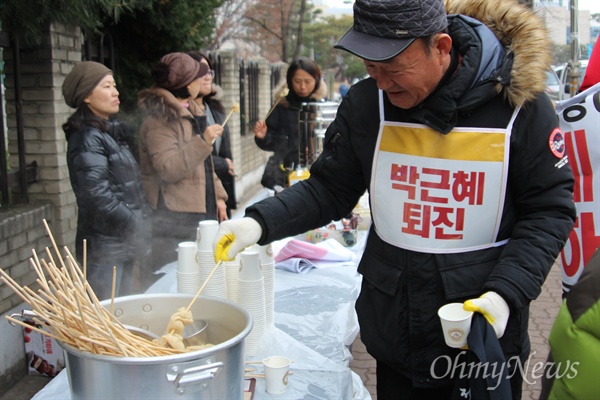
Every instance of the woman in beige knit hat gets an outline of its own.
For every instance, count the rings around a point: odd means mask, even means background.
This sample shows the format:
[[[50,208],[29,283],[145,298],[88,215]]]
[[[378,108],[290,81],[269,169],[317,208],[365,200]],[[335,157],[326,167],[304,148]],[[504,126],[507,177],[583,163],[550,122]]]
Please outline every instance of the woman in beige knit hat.
[[[140,165],[144,188],[149,202],[153,210],[153,265],[156,270],[177,258],[176,248],[179,242],[195,241],[198,222],[204,220],[227,220],[226,206],[227,194],[215,172],[212,156],[214,142],[223,132],[223,127],[204,132],[201,119],[202,112],[193,100],[198,95],[203,77],[209,73],[208,65],[201,64],[185,53],[171,53],[162,57],[160,62],[151,69],[155,85],[140,92],[138,96],[138,105],[145,116],[140,131]]]
[[[76,110],[63,126],[68,143],[67,160],[71,182],[76,198],[78,210],[76,245],[76,255],[81,263],[86,253],[87,279],[99,299],[111,298],[114,266],[116,266],[116,296],[133,294],[142,290],[134,280],[138,268],[143,267],[149,252],[148,242],[151,235],[151,228],[147,222],[151,211],[146,201],[138,165],[127,144],[133,136],[133,128],[112,118],[119,110],[119,93],[111,70],[96,62],[87,61],[78,63],[66,77],[62,87],[65,103]]]

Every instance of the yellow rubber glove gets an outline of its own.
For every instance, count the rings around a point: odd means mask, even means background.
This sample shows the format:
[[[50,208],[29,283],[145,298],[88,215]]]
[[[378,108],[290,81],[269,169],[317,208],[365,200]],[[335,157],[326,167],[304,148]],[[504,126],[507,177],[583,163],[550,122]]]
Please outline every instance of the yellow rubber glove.
[[[232,261],[238,253],[247,247],[256,244],[262,235],[262,229],[259,223],[255,220],[248,217],[243,217],[245,218],[228,220],[221,223],[214,242],[214,256],[215,262],[224,261]]]
[[[481,313],[492,326],[498,338],[502,337],[506,328],[510,312],[508,305],[504,299],[497,293],[491,291],[486,293],[476,299],[471,299],[464,302],[463,306],[464,310],[469,311],[477,312]]]

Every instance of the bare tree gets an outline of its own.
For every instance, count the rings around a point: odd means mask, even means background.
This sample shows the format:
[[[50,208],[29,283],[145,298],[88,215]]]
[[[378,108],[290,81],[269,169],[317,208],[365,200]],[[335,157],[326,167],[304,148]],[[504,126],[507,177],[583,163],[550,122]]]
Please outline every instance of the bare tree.
[[[236,0],[225,0],[219,9],[216,18],[214,35],[207,47],[210,50],[220,49],[225,42],[239,40],[245,38],[245,34],[246,28],[243,22],[244,17],[247,11],[255,5],[258,1]]]
[[[246,28],[246,39],[258,44],[262,51],[262,55],[272,61],[282,60],[288,62],[295,58],[299,55],[302,43],[303,27],[307,12],[307,0],[262,0],[253,4],[244,15],[244,24]]]

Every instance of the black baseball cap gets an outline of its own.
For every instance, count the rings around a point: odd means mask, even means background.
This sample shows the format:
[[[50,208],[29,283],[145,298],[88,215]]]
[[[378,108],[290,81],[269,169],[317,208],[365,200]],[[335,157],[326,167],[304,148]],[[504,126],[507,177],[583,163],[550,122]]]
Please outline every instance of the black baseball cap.
[[[442,31],[448,26],[447,15],[443,0],[356,0],[353,7],[354,19],[354,25],[338,42],[334,47],[347,51],[363,59],[374,61],[386,61],[396,56],[406,49],[416,38],[429,36]]]

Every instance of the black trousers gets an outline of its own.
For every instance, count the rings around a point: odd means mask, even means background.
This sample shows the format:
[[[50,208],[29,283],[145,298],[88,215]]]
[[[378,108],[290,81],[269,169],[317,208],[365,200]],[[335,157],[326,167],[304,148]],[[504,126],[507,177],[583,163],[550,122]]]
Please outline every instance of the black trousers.
[[[377,384],[377,396],[378,400],[386,400],[431,399],[439,400],[450,399],[453,388],[453,386],[429,389],[419,388],[413,388],[411,380],[398,372],[384,363],[378,361],[376,370]]]
[[[424,388],[416,388],[412,386],[412,381],[384,363],[378,361],[376,373],[377,381],[377,396],[378,400],[408,400],[433,399],[440,400],[451,399],[454,387],[454,385],[428,389]],[[510,380],[512,396],[512,400],[520,400],[522,396],[522,392],[523,378],[519,373],[515,373]],[[486,400],[484,399],[474,399],[472,400]]]

